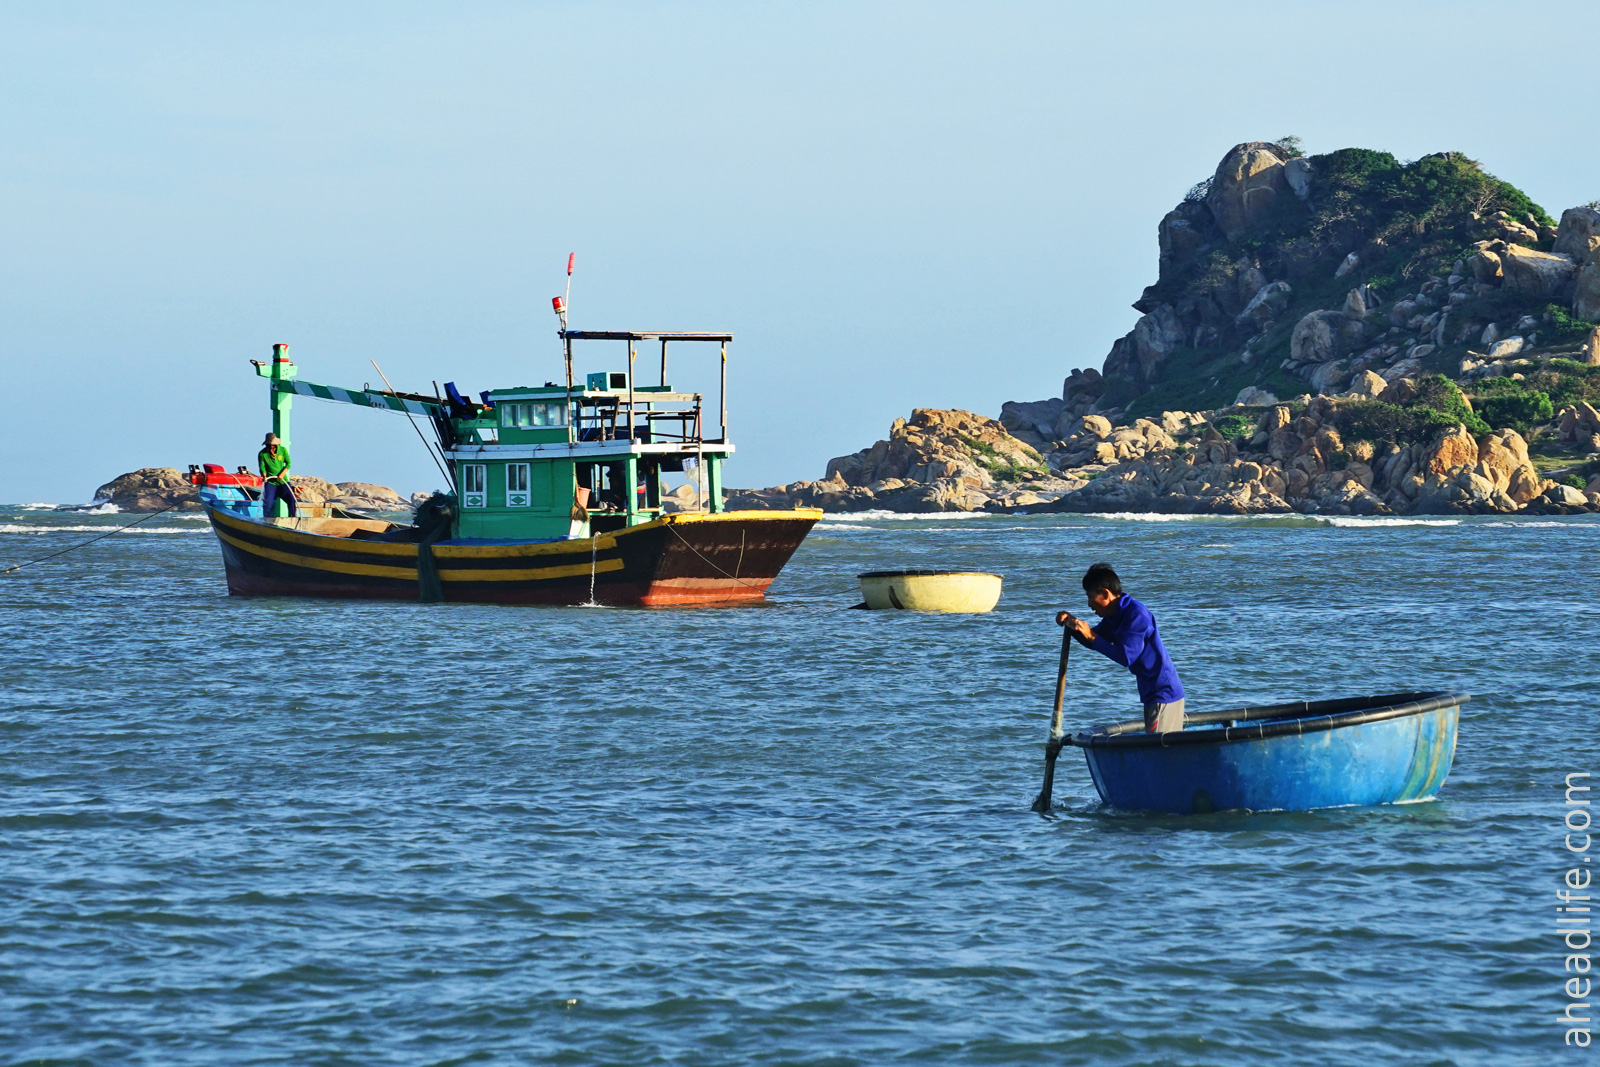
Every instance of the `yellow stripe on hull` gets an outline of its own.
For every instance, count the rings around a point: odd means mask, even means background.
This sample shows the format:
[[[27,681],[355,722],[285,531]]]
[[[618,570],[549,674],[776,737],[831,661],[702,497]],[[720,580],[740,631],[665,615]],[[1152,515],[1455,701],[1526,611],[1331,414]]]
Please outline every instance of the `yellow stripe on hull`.
[[[220,528],[215,531],[220,539],[240,551],[276,562],[310,569],[357,576],[393,578],[416,580],[417,574],[415,563],[409,567],[397,567],[328,560],[272,549],[242,541],[224,532]],[[415,561],[415,549],[411,557]]]
[[[596,573],[601,574],[624,569],[625,563],[621,558],[613,557],[607,559],[575,564],[523,569],[441,569],[437,572],[441,580],[447,582],[470,581],[517,581],[574,577]]]

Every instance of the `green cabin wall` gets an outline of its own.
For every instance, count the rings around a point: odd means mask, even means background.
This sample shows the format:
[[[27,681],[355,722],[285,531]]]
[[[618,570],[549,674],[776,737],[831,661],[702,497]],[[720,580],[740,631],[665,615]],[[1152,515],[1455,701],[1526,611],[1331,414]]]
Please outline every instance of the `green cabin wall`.
[[[456,537],[535,540],[566,537],[570,529],[570,512],[576,485],[574,466],[570,460],[508,461],[485,460],[487,506],[482,508],[459,508],[456,526]],[[506,470],[510,462],[529,463],[530,506],[509,508],[506,503]],[[460,468],[479,461],[457,461],[456,486],[463,484]]]

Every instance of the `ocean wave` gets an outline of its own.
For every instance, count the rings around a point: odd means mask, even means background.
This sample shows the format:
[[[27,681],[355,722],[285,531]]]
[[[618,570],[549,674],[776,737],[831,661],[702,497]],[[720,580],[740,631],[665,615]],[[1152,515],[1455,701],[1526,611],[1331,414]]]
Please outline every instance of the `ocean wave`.
[[[1461,525],[1464,520],[1460,518],[1420,518],[1369,516],[1329,516],[1314,515],[1306,517],[1315,521],[1335,527],[1351,528],[1370,527],[1406,527],[1411,526],[1448,527]]]
[[[0,534],[39,534],[65,532],[82,533],[110,533],[114,531],[124,534],[203,534],[208,532],[208,528],[179,528],[148,526],[137,526],[126,529],[111,526],[79,525],[42,525],[20,524],[0,524]]]
[[[1475,525],[1490,528],[1519,528],[1523,529],[1556,528],[1569,530],[1590,529],[1600,529],[1600,525],[1590,522],[1566,522],[1550,520],[1521,520],[1512,518],[1488,522],[1476,523]]]
[[[1149,522],[1187,521],[1244,521],[1266,519],[1301,518],[1298,514],[1271,513],[1244,515],[1219,515],[1211,514],[1131,512],[1127,513],[1081,513],[1076,517],[1087,518]]]
[[[829,514],[825,523],[858,523],[883,521],[958,520],[985,517],[992,517],[994,513],[979,511],[970,512],[904,513],[875,509],[860,512]],[[818,528],[824,528],[825,524],[819,523]]]
[[[23,510],[53,510],[63,505],[48,503],[29,503],[16,506]]]

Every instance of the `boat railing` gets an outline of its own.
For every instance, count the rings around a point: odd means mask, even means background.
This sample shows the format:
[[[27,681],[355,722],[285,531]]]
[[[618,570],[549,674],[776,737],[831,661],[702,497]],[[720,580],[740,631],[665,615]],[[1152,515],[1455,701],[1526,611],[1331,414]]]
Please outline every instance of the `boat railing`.
[[[577,401],[572,420],[572,440],[638,440],[641,421],[651,438],[688,444],[727,442],[727,347],[734,337],[730,332],[568,330],[564,316],[559,334],[563,344],[568,398]],[[686,342],[712,343],[718,346],[719,379],[717,404],[718,436],[713,439],[704,439],[701,394],[693,394],[692,408],[657,410],[654,405],[672,400],[684,401],[685,394],[663,394],[668,388],[668,344]],[[626,343],[626,390],[600,402],[577,388],[573,368],[573,342],[578,341],[620,341]],[[653,387],[636,386],[635,374],[639,342],[660,342],[659,386]],[[654,429],[657,421],[680,423],[676,435]],[[585,422],[596,428],[607,422],[611,425],[597,437],[585,437]],[[692,437],[685,421],[692,410],[694,430]],[[585,407],[592,407],[595,414],[584,414]]]

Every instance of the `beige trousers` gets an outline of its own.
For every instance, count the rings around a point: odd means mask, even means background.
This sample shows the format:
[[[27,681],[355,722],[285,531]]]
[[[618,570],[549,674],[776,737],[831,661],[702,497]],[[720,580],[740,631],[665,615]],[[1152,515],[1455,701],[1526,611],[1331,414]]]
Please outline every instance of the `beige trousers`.
[[[1174,702],[1154,702],[1144,705],[1144,721],[1147,732],[1162,732],[1181,731],[1184,727],[1184,716],[1185,700],[1181,699]]]

